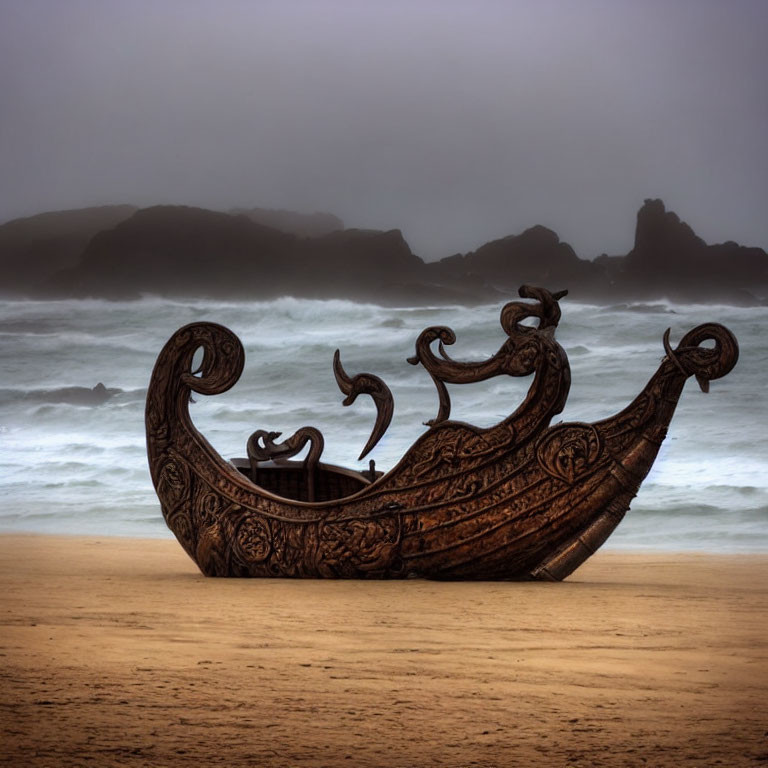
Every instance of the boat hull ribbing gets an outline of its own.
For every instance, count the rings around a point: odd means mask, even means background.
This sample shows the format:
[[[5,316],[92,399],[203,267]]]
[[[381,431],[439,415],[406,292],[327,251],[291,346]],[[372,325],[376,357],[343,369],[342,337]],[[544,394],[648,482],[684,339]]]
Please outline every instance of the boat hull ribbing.
[[[673,351],[665,335],[666,357],[639,396],[621,413],[597,423],[548,423],[562,409],[571,382],[567,359],[552,333],[560,315],[555,297],[540,289],[526,289],[525,295],[539,303],[510,302],[502,312],[502,326],[509,336],[497,355],[478,366],[450,360],[441,346],[452,341],[441,329],[427,329],[417,345],[417,358],[435,379],[441,399],[439,416],[393,469],[350,497],[316,503],[300,502],[270,494],[220,456],[192,424],[187,408],[191,392],[214,395],[235,385],[245,364],[242,345],[229,329],[210,323],[195,323],[178,330],[161,351],[149,386],[146,415],[150,471],[168,526],[204,574],[213,576],[332,578],[536,579],[559,580],[571,573],[603,543],[623,517],[655,459],[687,378],[695,375],[702,385],[729,372],[739,356],[736,340],[725,327],[711,323],[692,330]],[[438,382],[470,382],[499,374],[535,376],[527,398],[508,418],[488,430],[448,420]],[[200,372],[192,373],[192,359],[200,347],[204,353]],[[521,317],[534,315],[539,321],[538,329],[520,325]],[[429,343],[440,340],[441,356],[430,356]]]

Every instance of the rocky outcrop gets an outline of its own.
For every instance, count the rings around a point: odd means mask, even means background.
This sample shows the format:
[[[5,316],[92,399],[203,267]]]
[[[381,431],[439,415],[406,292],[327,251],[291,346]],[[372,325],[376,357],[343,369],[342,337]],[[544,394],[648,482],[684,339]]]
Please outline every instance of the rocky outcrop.
[[[654,297],[665,296],[672,299],[688,301],[722,300],[731,302],[748,303],[764,297],[768,291],[768,256],[763,249],[741,246],[731,241],[722,244],[708,245],[658,199],[646,199],[637,216],[634,247],[624,259],[610,263],[606,261],[600,265],[610,271],[614,290],[625,296]]]

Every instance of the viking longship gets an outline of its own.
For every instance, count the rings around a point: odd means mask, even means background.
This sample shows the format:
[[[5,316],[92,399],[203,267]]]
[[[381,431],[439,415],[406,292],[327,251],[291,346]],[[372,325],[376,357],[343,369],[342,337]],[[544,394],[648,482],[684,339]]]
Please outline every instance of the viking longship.
[[[664,358],[642,391],[624,410],[602,421],[549,424],[565,405],[571,380],[568,359],[554,336],[561,314],[558,300],[565,294],[523,285],[520,297],[502,307],[500,321],[506,337],[496,354],[481,362],[454,361],[444,349],[455,342],[454,332],[446,326],[429,327],[418,336],[410,363],[423,366],[437,385],[439,409],[425,431],[391,470],[358,472],[320,462],[324,439],[317,429],[307,426],[280,443],[280,433],[259,428],[247,439],[247,459],[224,460],[192,424],[188,407],[192,392],[213,396],[234,386],[244,368],[244,349],[229,329],[213,323],[193,323],[178,330],[161,350],[147,391],[146,424],[150,472],[168,526],[205,576],[259,577],[562,580],[600,547],[624,516],[657,455],[685,383],[692,375],[706,392],[710,381],[728,373],[739,358],[737,340],[726,327],[711,322],[690,330],[673,350],[668,331],[663,335]],[[502,375],[531,376],[531,387],[519,408],[490,429],[450,420],[450,401],[446,384],[471,383]],[[337,351],[332,364],[347,405],[362,393],[374,398],[378,416],[362,459],[386,430],[394,410],[391,392],[382,379],[370,374],[347,375]],[[203,362],[193,370],[193,359],[200,348]],[[290,459],[309,445],[305,460]]]

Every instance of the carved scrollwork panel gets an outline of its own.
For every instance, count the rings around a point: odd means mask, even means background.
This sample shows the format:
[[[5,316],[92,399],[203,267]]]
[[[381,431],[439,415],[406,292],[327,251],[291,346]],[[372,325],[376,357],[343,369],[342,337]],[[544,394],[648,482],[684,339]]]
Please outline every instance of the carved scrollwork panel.
[[[571,484],[589,472],[596,464],[600,456],[602,448],[602,439],[596,428],[589,424],[562,424],[554,427],[547,431],[539,443],[537,450],[537,458],[542,468],[552,476]]]
[[[400,540],[401,528],[398,516],[375,519],[359,519],[336,523],[332,522],[321,524],[319,531],[319,544],[317,554],[317,564],[318,570],[322,575],[350,577],[360,576],[374,572],[384,574],[390,567],[395,557]]]
[[[233,539],[233,554],[237,562],[245,566],[250,567],[265,562],[272,551],[272,543],[273,535],[269,520],[252,514],[242,516],[239,523],[235,529]]]

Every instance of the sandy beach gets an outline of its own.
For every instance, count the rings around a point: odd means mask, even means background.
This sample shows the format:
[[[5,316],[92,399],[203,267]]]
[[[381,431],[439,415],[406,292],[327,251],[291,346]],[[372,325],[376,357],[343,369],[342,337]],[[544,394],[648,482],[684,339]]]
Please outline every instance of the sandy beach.
[[[0,535],[1,761],[25,766],[338,766],[413,768],[421,766],[753,766],[768,763],[768,556],[598,554],[563,584],[211,580],[202,577],[175,541]]]

